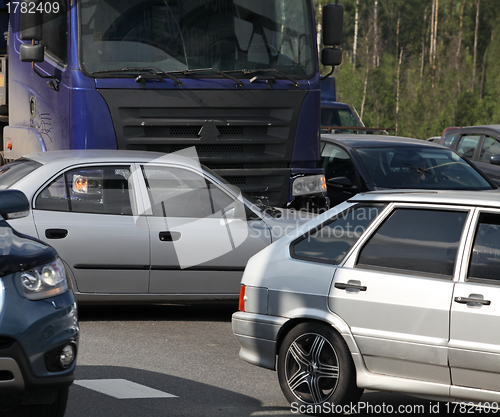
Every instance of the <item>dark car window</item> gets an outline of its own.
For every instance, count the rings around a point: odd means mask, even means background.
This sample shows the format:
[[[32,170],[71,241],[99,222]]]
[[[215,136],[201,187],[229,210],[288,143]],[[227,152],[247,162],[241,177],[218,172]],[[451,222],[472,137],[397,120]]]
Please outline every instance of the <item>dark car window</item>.
[[[494,188],[482,175],[467,162],[451,150],[447,149],[428,147],[389,146],[389,147],[357,148],[357,152],[360,157],[373,184],[380,188],[432,189],[471,190],[482,190]]]
[[[468,280],[489,280],[500,281],[500,215],[491,213],[481,213],[474,238],[471,258],[469,266],[468,275]]]
[[[460,138],[456,148],[456,152],[461,155],[467,158],[472,158],[478,145],[482,135],[465,135]]]
[[[500,143],[497,139],[487,136],[485,136],[483,144],[480,155],[479,160],[483,162],[489,163],[491,156],[500,154]]]
[[[8,188],[14,184],[22,178],[43,165],[33,160],[27,159],[20,159],[16,161],[0,167],[0,189]]]
[[[131,203],[128,179],[130,175],[130,168],[126,166],[98,166],[96,167],[84,167],[71,170],[50,183],[37,197],[35,203],[35,208],[43,210],[66,211],[100,214],[113,214],[132,215]]]
[[[321,165],[325,172],[325,176],[326,180],[337,177],[348,177],[354,184],[356,181],[356,170],[355,166],[347,152],[340,147],[330,143],[326,143],[321,154]]]
[[[291,248],[291,253],[294,258],[326,263],[339,264],[366,229],[377,216],[383,208],[383,206],[371,206],[363,205],[350,210],[336,217],[293,242]]]
[[[191,218],[222,217],[229,210],[234,207],[235,199],[224,192],[201,175],[188,170],[168,167],[150,166],[144,166],[143,169],[148,188],[154,216],[163,217],[187,217]]]
[[[422,274],[429,274],[452,277],[459,244],[467,215],[466,212],[458,211],[413,209],[397,209],[381,225],[361,251],[357,262],[358,266],[376,267],[407,271]]]

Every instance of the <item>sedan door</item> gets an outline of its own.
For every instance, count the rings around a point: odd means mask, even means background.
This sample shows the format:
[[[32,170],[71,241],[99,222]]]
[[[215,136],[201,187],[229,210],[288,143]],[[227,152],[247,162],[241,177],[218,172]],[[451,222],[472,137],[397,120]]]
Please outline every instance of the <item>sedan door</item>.
[[[329,302],[331,310],[340,316],[350,327],[369,371],[374,373],[446,384],[451,383],[448,365],[449,314],[454,285],[455,263],[468,212],[444,208],[431,207],[424,209],[400,206],[390,213],[357,254],[352,255],[345,265],[336,272]]]
[[[151,215],[147,216],[150,232],[151,258],[150,293],[163,294],[181,294],[199,297],[218,295],[238,295],[243,270],[249,258],[271,242],[270,234],[265,223],[261,220],[247,220],[243,203],[206,177],[201,170],[161,165],[148,164],[142,167],[151,206]]]
[[[132,213],[132,206],[135,202],[133,181],[130,180],[131,170],[129,165],[89,165],[69,170],[52,181],[35,196],[33,215],[39,238],[47,242],[53,246],[72,271],[76,284],[75,291],[82,293],[136,294],[147,294],[149,282],[149,231],[147,227],[138,227]]]
[[[449,358],[453,388],[451,395],[458,395],[465,387],[496,391],[496,395],[485,396],[484,392],[479,399],[483,401],[499,401],[500,383],[500,334],[497,330],[500,319],[500,211],[484,211],[478,213],[475,232],[471,238],[464,258],[469,259],[469,263],[464,265],[460,282],[456,284],[451,311],[450,352]]]

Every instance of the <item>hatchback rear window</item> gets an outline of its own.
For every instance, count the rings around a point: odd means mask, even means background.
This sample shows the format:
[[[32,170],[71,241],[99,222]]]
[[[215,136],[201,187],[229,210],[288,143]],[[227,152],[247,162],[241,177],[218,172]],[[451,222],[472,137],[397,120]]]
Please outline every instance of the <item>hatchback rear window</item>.
[[[4,189],[9,188],[18,181],[22,178],[38,168],[43,165],[41,163],[28,159],[20,159],[8,164],[0,167],[0,189]]]

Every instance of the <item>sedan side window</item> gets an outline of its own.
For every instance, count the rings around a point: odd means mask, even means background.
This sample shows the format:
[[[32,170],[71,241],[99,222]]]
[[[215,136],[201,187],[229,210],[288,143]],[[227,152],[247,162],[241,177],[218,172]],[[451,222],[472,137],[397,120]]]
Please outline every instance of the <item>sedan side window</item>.
[[[442,210],[408,209],[396,209],[377,230],[360,252],[357,265],[363,267],[369,267],[384,268],[407,271],[420,274],[429,274],[452,278],[459,244],[467,215],[467,212]]]
[[[491,156],[500,154],[500,143],[497,139],[487,136],[486,136],[484,140],[479,160],[484,162],[489,163],[490,161]]]
[[[347,152],[343,149],[330,143],[326,143],[321,154],[321,165],[325,172],[325,176],[326,180],[338,177],[346,177],[350,179],[353,184],[357,182],[356,170],[355,166]]]
[[[294,258],[312,261],[330,263],[336,265],[342,261],[352,247],[370,224],[379,214],[383,208],[381,204],[380,206],[359,206],[340,215],[325,223],[317,228],[312,230],[306,235],[293,242],[291,248],[291,254]]]
[[[144,166],[143,169],[148,189],[154,216],[159,217],[184,217],[195,218],[216,217],[221,218],[229,213],[234,217],[235,199],[228,195],[203,176],[189,170],[167,167]]]
[[[457,145],[456,151],[461,155],[467,158],[472,158],[478,145],[482,135],[464,135],[459,139],[459,143]]]
[[[474,240],[471,258],[469,266],[468,277],[469,280],[489,280],[500,281],[500,215],[491,213],[482,213],[480,216]]]
[[[101,167],[84,167],[68,171],[49,184],[38,196],[35,203],[35,208],[43,210],[64,211],[87,213],[132,215],[131,202],[128,183],[128,179],[130,175],[130,168],[126,166],[111,166]]]

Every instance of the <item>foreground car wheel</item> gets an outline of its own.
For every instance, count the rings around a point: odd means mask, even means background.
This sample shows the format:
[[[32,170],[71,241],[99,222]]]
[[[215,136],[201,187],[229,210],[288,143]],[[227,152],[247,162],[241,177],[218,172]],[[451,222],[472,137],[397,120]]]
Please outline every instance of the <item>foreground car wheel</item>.
[[[5,417],[64,417],[68,396],[69,388],[63,388],[58,391],[56,399],[52,404],[24,404],[19,405],[14,409],[8,411],[0,412],[0,416]]]
[[[278,354],[278,376],[281,388],[286,398],[291,404],[300,406],[300,412],[320,414],[328,414],[334,412],[335,406],[343,405],[358,401],[363,391],[356,386],[354,365],[348,349],[343,339],[330,326],[318,323],[302,323],[291,330],[284,339]]]

